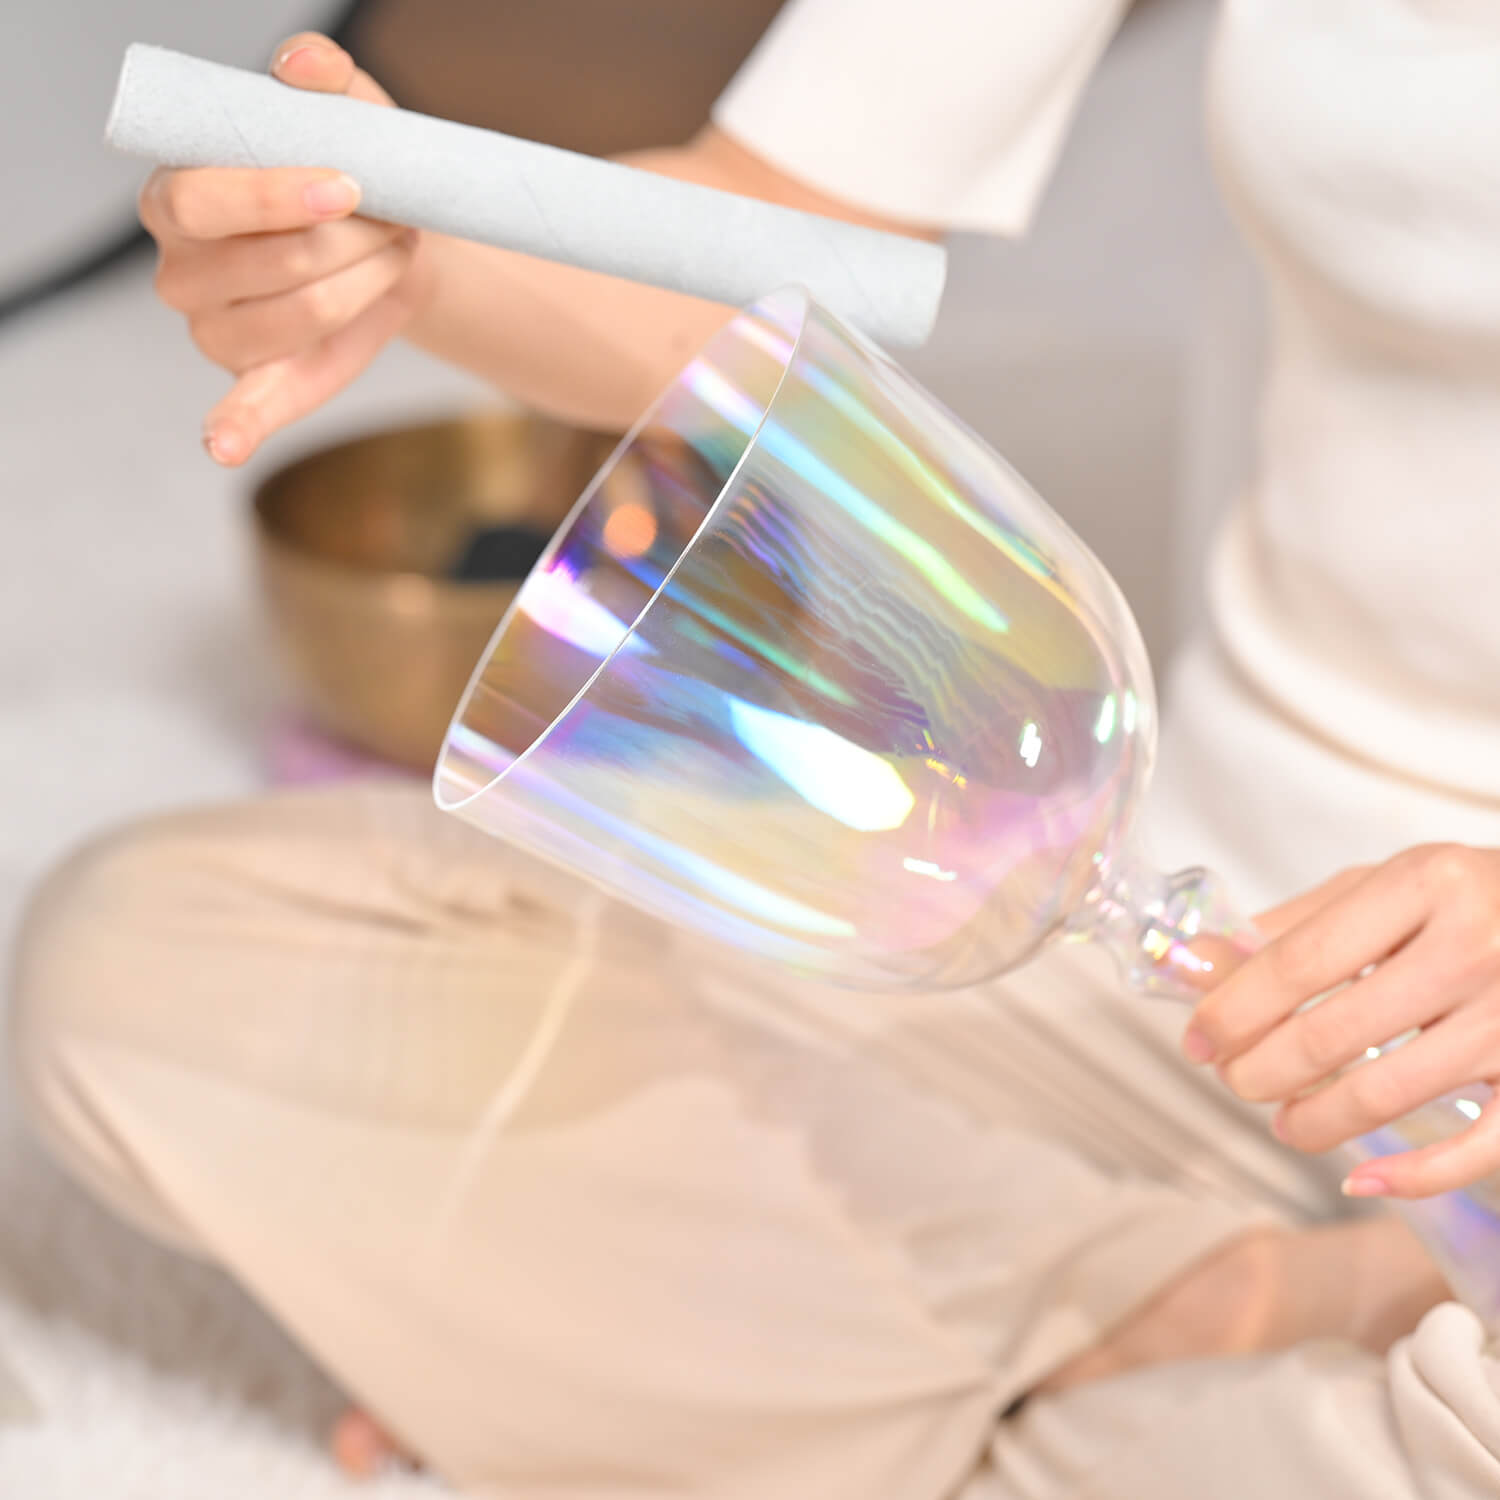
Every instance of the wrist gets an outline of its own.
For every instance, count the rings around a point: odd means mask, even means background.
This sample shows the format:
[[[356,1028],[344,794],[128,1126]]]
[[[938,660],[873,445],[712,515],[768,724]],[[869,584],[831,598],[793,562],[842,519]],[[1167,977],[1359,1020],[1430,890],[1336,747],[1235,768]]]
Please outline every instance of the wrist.
[[[447,237],[423,230],[403,292],[410,311],[401,334],[407,341],[435,353],[430,344],[434,314],[443,287],[450,277],[456,243]]]

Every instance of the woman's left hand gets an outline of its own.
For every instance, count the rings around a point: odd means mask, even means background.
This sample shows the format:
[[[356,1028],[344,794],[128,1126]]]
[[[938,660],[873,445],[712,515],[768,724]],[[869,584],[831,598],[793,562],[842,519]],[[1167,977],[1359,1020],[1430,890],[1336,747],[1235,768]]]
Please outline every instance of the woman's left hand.
[[[1452,1090],[1479,1082],[1500,1085],[1500,851],[1437,844],[1408,850],[1378,867],[1348,871],[1257,921],[1271,941],[1211,992],[1198,1007],[1182,1041],[1191,1061],[1215,1064],[1223,1081],[1244,1100],[1283,1103],[1272,1126],[1279,1139],[1304,1152],[1322,1152],[1388,1124]],[[1354,1196],[1422,1197],[1468,1185],[1500,1169],[1500,1096],[1499,1091],[1470,1127],[1434,1145],[1366,1162],[1352,1171],[1344,1190]],[[1418,1028],[1422,1033],[1384,1056],[1343,1072],[1369,1053]],[[1304,1010],[1307,1002],[1338,989],[1318,1005]]]

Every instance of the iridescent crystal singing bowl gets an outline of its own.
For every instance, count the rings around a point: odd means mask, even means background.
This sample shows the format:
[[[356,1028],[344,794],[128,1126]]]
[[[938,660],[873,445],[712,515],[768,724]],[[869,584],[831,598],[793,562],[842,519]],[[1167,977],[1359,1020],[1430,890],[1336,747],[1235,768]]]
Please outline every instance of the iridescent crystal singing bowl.
[[[1159,877],[1131,856],[1130,835],[1155,754],[1156,710],[1149,665],[1134,619],[1108,572],[1006,463],[873,346],[790,288],[765,298],[727,324],[626,437],[579,501],[502,621],[456,713],[434,775],[438,805],[655,915],[814,976],[866,989],[961,986],[994,977],[1062,934],[1106,941],[1138,988],[1188,999],[1255,942],[1204,871]],[[1495,1201],[1478,1192],[1436,1201],[1414,1219],[1442,1256],[1456,1288],[1488,1317],[1500,1307]],[[1468,1121],[1442,1105],[1443,1134]],[[1371,1138],[1356,1154],[1400,1148]]]
[[[1135,623],[1108,574],[1009,468],[881,354],[788,290],[743,313],[708,346],[620,447],[579,503],[503,622],[462,703],[436,773],[438,803],[486,829],[573,869],[652,912],[807,971],[861,986],[964,985],[1014,965],[1061,924],[1112,860],[1145,782],[1155,731],[1149,671]]]

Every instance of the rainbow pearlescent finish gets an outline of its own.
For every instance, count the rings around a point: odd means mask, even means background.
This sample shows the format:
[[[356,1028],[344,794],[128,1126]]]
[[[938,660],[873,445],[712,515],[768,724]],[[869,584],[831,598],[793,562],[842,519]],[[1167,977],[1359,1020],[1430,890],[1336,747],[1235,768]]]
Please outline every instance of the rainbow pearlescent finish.
[[[1156,726],[1149,672],[1136,627],[1112,580],[1062,522],[999,457],[877,350],[792,289],[776,293],[735,318],[681,374],[596,477],[503,620],[456,716],[434,778],[438,804],[656,914],[817,976],[866,987],[966,984],[1011,967],[1055,931],[1112,858],[1148,774]]]
[[[1403,1205],[1409,1222],[1428,1247],[1456,1296],[1480,1317],[1492,1334],[1500,1333],[1500,1177],[1493,1175],[1458,1191]],[[1476,1084],[1431,1101],[1408,1116],[1354,1142],[1343,1152],[1352,1163],[1420,1148],[1448,1138],[1474,1122],[1491,1098],[1492,1090],[1485,1084]]]

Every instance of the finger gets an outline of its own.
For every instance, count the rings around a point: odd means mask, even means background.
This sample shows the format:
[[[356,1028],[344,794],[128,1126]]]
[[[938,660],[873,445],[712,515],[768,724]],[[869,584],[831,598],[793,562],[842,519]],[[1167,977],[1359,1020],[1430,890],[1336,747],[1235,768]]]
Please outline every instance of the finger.
[[[1431,906],[1422,883],[1409,879],[1405,870],[1393,862],[1349,886],[1263,948],[1210,993],[1197,1009],[1184,1039],[1184,1049],[1194,1061],[1224,1061],[1244,1051],[1305,1003],[1353,978],[1368,965],[1385,957],[1420,928]]]
[[[331,276],[288,293],[241,302],[195,319],[192,328],[193,338],[206,357],[237,373],[289,356],[337,331],[388,292],[409,268],[414,251],[414,236],[404,235],[380,251]]]
[[[301,33],[287,40],[276,50],[270,71],[279,80],[292,86],[312,91],[342,94],[368,102],[387,105],[392,103],[389,95],[362,70],[358,68],[349,54],[330,39],[317,33]]]
[[[1253,955],[1244,941],[1219,937],[1198,937],[1188,946],[1193,963],[1180,969],[1177,974],[1199,993],[1206,995],[1222,985],[1228,976],[1244,965]],[[1256,916],[1252,930],[1259,941],[1273,940],[1285,929],[1309,915],[1340,893],[1358,883],[1368,872],[1367,867],[1354,867],[1340,873],[1313,890]],[[1207,1060],[1196,1055],[1198,1032],[1190,1026],[1191,1037],[1185,1036],[1185,1042],[1194,1061]]]
[[[1258,1102],[1288,1100],[1324,1082],[1329,1076],[1413,1029],[1427,1025],[1470,998],[1481,985],[1477,979],[1464,979],[1454,967],[1448,945],[1429,928],[1401,951],[1347,987],[1277,1025],[1219,1068],[1221,1080],[1242,1099]]]
[[[1322,1152],[1397,1122],[1427,1103],[1471,1082],[1480,1065],[1476,1061],[1477,1028],[1464,1012],[1440,1022],[1386,1054],[1350,1070],[1324,1088],[1288,1103],[1278,1114],[1273,1127],[1278,1138],[1297,1149],[1311,1153]]]
[[[230,236],[295,230],[352,215],[360,200],[360,186],[345,174],[326,168],[204,168],[153,172],[142,190],[138,208],[142,223],[167,251],[186,243],[221,240]]]
[[[156,291],[163,301],[177,311],[193,314],[252,299],[273,296],[327,278],[379,251],[405,233],[399,226],[357,218],[280,233],[239,237],[226,241],[187,247],[163,258],[156,277]]]
[[[1370,866],[1356,866],[1345,869],[1318,886],[1256,916],[1254,922],[1255,929],[1268,941],[1309,918],[1333,900],[1363,882],[1371,873]]]
[[[413,303],[399,287],[368,308],[363,314],[318,345],[286,360],[276,361],[243,374],[229,394],[210,412],[204,427],[204,444],[215,461],[231,468],[245,462],[268,436],[306,416],[354,380],[407,321],[413,310]]]
[[[1479,1117],[1472,1126],[1445,1140],[1416,1150],[1373,1159],[1354,1168],[1344,1182],[1344,1193],[1353,1197],[1423,1198],[1472,1186],[1500,1172],[1500,1096],[1493,1096],[1480,1107]],[[1484,1090],[1465,1091],[1465,1102],[1473,1106]]]

